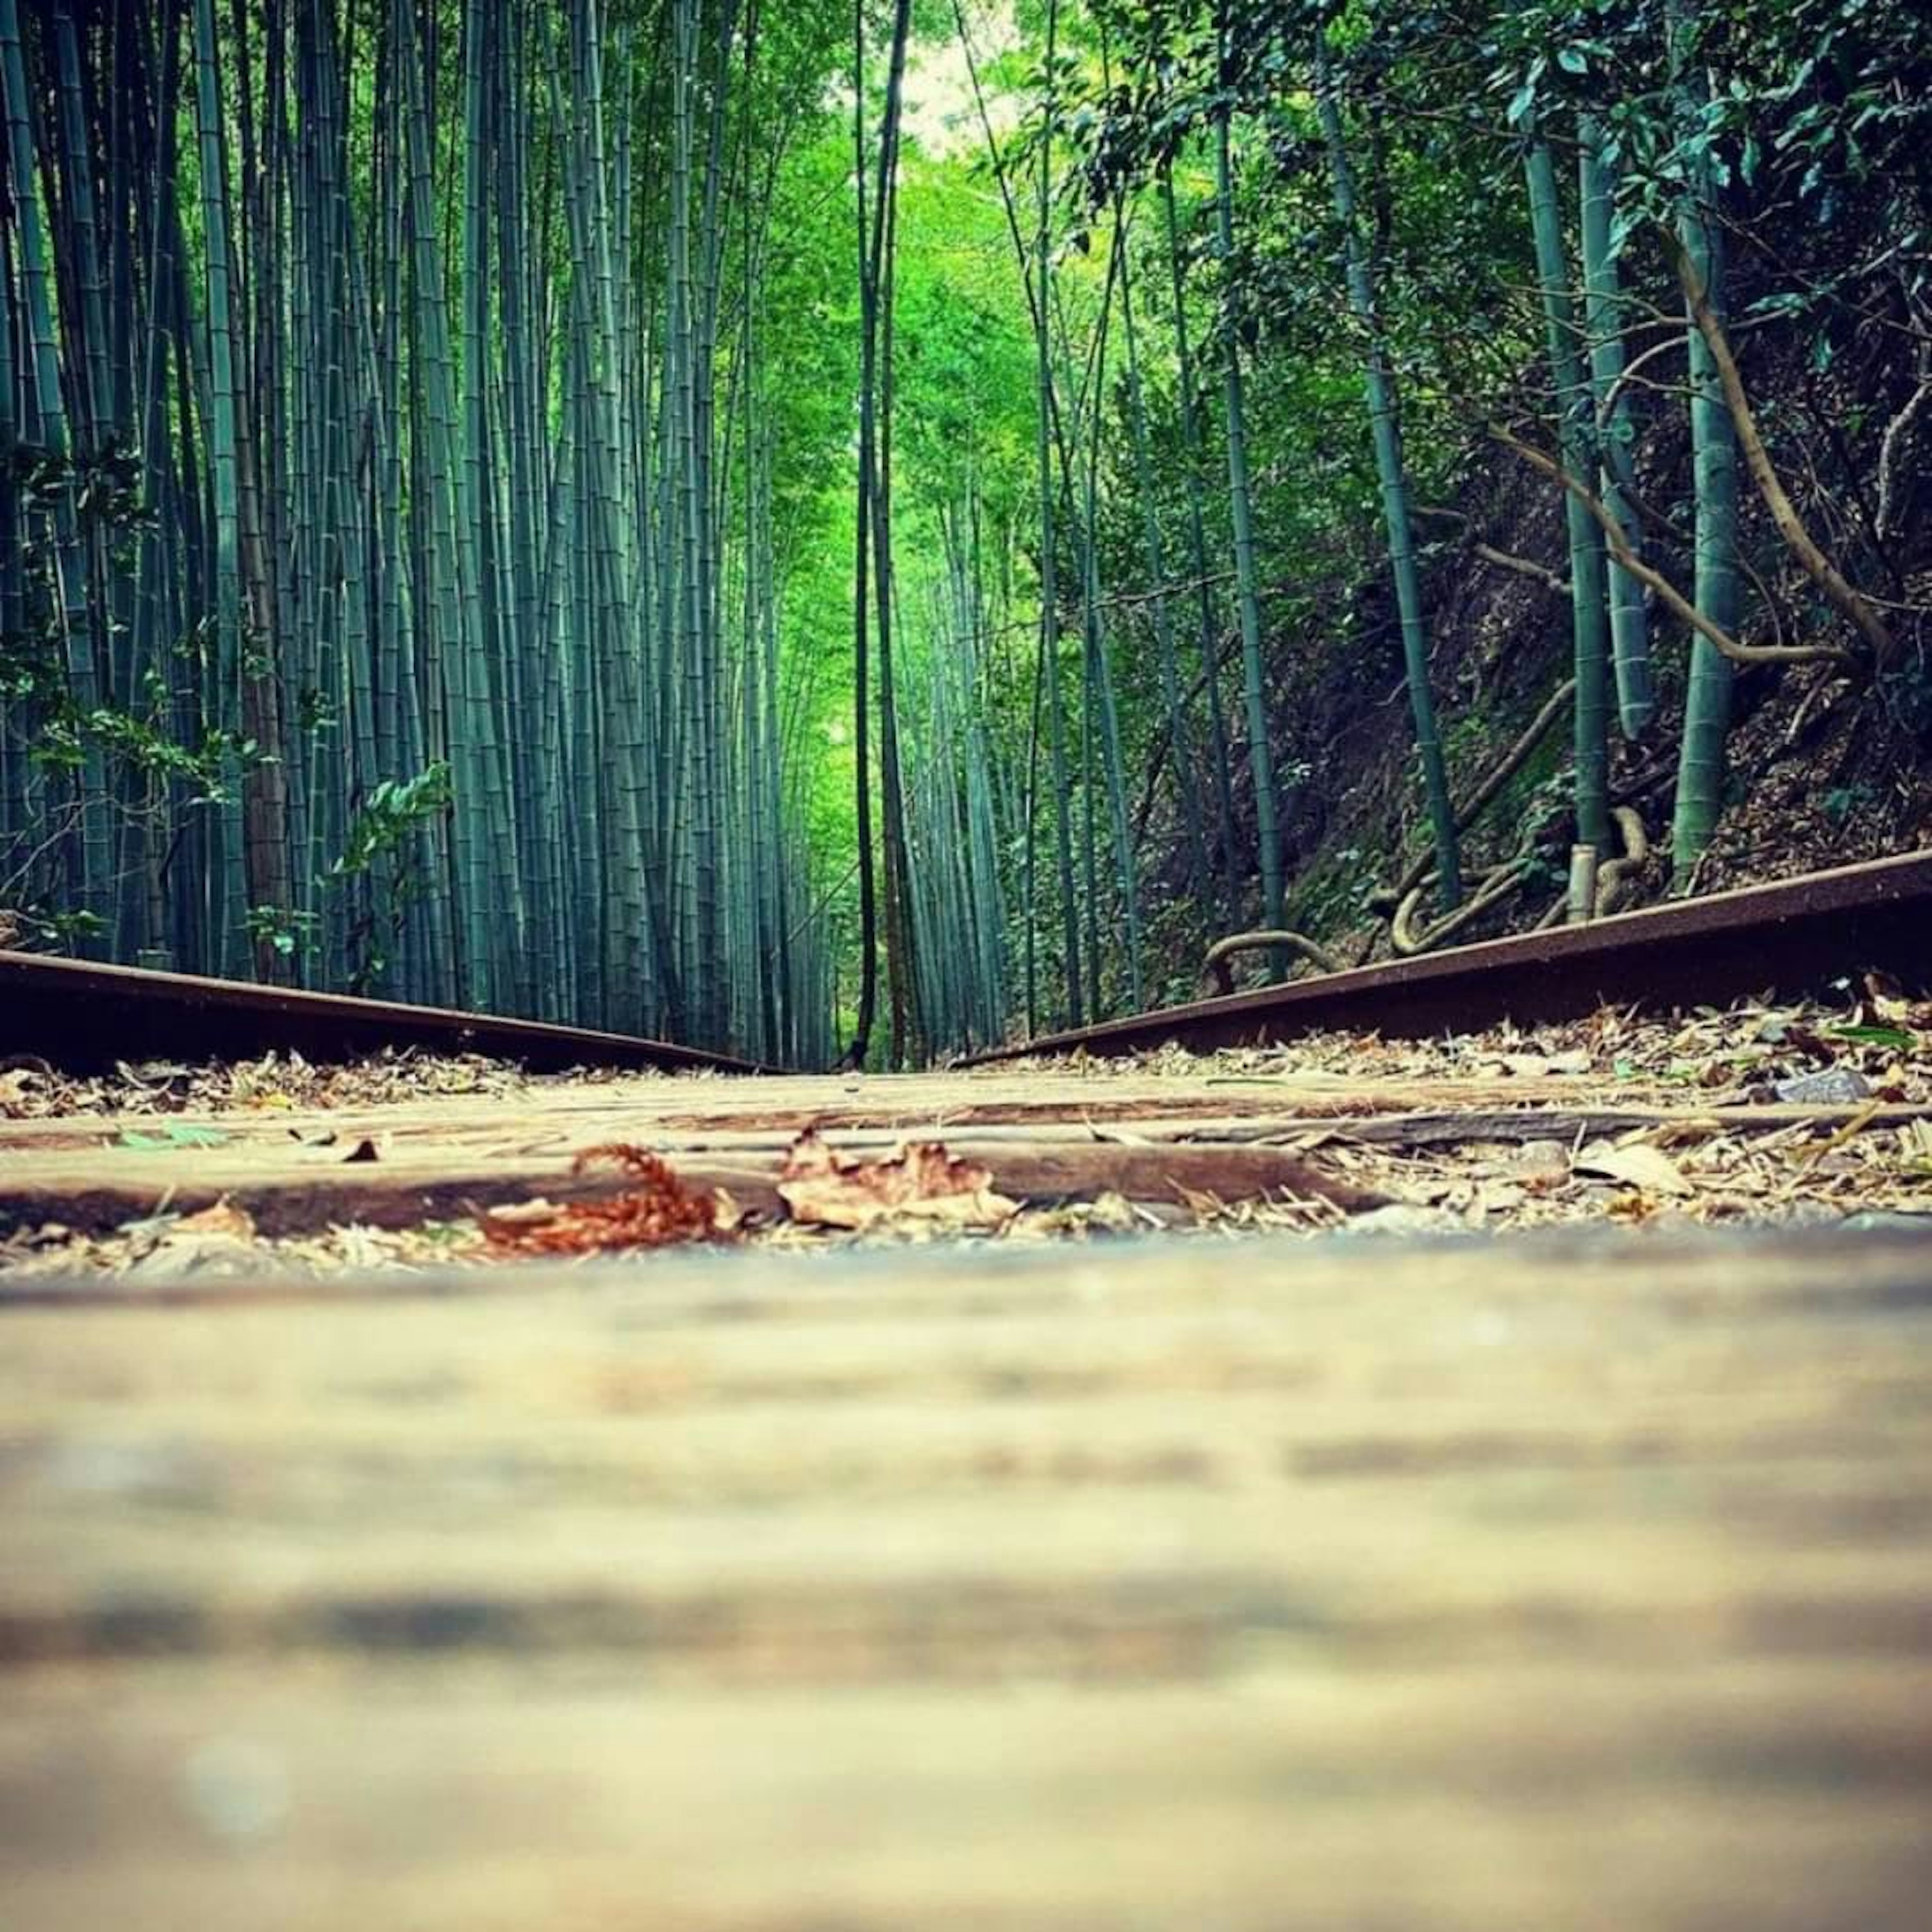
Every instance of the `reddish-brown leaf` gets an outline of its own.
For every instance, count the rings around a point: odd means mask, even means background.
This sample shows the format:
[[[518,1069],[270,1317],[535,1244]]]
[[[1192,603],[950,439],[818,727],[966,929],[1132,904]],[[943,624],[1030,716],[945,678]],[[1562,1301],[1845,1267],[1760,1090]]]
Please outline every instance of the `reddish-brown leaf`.
[[[733,1238],[733,1230],[721,1225],[713,1197],[689,1190],[662,1159],[644,1149],[620,1144],[597,1147],[579,1154],[572,1164],[574,1174],[597,1166],[616,1166],[628,1178],[632,1185],[614,1196],[554,1204],[535,1202],[486,1214],[479,1218],[483,1232],[491,1246],[508,1252],[545,1255],[576,1254],[644,1248]]]

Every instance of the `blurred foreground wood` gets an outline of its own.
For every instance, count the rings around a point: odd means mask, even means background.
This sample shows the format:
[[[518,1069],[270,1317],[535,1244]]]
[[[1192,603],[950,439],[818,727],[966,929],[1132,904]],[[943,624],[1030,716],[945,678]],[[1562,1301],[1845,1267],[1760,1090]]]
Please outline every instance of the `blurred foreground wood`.
[[[275,1300],[218,1282],[190,1306],[0,1305],[0,1916],[8,1930],[691,1928],[1918,1928],[1932,1883],[1932,1244],[1790,1237],[1400,1247],[1358,1240],[650,1258],[635,1266],[347,1284]]]

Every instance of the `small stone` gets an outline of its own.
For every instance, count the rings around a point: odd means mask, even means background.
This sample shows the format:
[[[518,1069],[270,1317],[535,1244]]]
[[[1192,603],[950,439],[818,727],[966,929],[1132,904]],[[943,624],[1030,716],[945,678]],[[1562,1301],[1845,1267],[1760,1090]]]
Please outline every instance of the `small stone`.
[[[1855,1070],[1833,1068],[1798,1076],[1774,1084],[1773,1091],[1778,1101],[1790,1104],[1832,1105],[1854,1103],[1870,1098],[1872,1090],[1870,1083]]]

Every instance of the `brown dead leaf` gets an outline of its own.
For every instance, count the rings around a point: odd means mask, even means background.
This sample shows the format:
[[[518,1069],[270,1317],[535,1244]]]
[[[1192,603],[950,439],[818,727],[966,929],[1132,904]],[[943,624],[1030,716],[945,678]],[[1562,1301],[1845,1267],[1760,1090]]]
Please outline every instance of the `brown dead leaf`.
[[[950,1155],[942,1142],[910,1143],[886,1157],[868,1160],[838,1153],[827,1144],[815,1129],[808,1129],[792,1144],[777,1186],[795,1222],[806,1225],[857,1230],[870,1228],[884,1219],[904,1217],[958,1230],[998,1228],[1017,1213],[1019,1204],[994,1192],[988,1169]]]
[[[748,1219],[748,1211],[729,1190],[721,1186],[713,1190],[716,1232],[721,1235],[734,1235],[744,1228]]]
[[[1526,1142],[1512,1150],[1498,1165],[1502,1175],[1528,1191],[1540,1194],[1563,1186],[1570,1180],[1572,1170],[1569,1149],[1564,1143],[1548,1138]]]
[[[218,1236],[242,1241],[253,1241],[257,1232],[252,1216],[244,1209],[236,1207],[225,1196],[211,1206],[196,1213],[184,1216],[173,1224],[171,1235],[196,1237]]]
[[[586,1254],[731,1238],[736,1224],[722,1226],[717,1201],[711,1196],[691,1192],[661,1157],[646,1150],[622,1143],[587,1149],[574,1157],[573,1174],[598,1166],[616,1166],[628,1178],[630,1186],[613,1197],[569,1202],[557,1207],[541,1201],[490,1210],[478,1223],[491,1247],[507,1252],[554,1255]]]

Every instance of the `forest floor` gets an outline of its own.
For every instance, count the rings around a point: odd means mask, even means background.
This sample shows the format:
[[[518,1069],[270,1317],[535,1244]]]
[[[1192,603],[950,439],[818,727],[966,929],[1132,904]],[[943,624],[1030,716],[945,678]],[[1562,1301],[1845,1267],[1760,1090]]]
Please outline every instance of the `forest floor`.
[[[947,1238],[1013,1244],[1172,1233],[1212,1239],[1267,1231],[1450,1235],[1579,1224],[1654,1230],[1696,1223],[1932,1227],[1932,1010],[1872,982],[1846,1005],[1738,1006],[1660,1020],[1606,1011],[1569,1024],[1405,1042],[1331,1033],[1281,1046],[1197,1055],[1174,1048],[1130,1059],[1035,1058],[999,1069],[896,1076],[529,1076],[500,1062],[406,1054],[328,1068],[286,1055],[219,1067],[150,1061],[83,1081],[28,1063],[0,1073],[0,1276],[116,1276],[160,1284],[246,1273],[410,1270],[708,1243],[806,1252]]]

